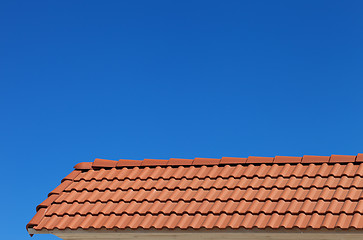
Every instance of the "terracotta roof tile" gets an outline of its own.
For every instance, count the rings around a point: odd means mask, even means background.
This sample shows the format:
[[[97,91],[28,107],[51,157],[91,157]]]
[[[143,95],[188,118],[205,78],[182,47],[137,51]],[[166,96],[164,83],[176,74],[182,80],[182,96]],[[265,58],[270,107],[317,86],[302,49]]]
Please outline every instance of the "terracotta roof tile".
[[[358,154],[356,158],[356,162],[363,162],[363,154]]]
[[[204,166],[209,165],[218,165],[220,163],[220,159],[204,158],[195,158],[192,164],[193,165],[200,165]]]
[[[76,169],[79,170],[88,170],[92,168],[92,164],[94,163],[91,162],[82,162],[77,164],[73,167]]]
[[[46,208],[40,208],[35,215],[26,226],[27,229],[31,227],[35,227],[40,224],[41,220],[43,220],[46,210]]]
[[[193,161],[193,159],[185,159],[171,158],[170,160],[169,158],[167,165],[172,166],[185,166],[192,165]]]
[[[100,159],[96,158],[93,163],[92,166],[94,168],[111,168],[116,167],[117,161],[108,160],[104,159]]]
[[[304,163],[325,163],[329,162],[330,157],[328,156],[316,156],[304,155],[301,162]]]
[[[129,167],[140,166],[142,162],[143,161],[137,160],[125,160],[121,159],[117,162],[116,167]]]
[[[223,157],[220,162],[220,164],[245,164],[247,160],[247,158],[243,158],[231,157]]]
[[[355,162],[356,156],[342,155],[331,155],[330,160],[329,162],[332,163],[344,163]]]
[[[246,163],[249,164],[264,163],[272,163],[274,160],[274,158],[270,157],[260,157],[250,156],[252,157],[248,157]]]
[[[302,159],[301,157],[295,157],[281,156],[277,156],[275,157],[273,162],[276,163],[300,163]]]
[[[66,180],[64,181],[58,186],[48,194],[48,197],[52,195],[58,195],[66,189],[72,182],[72,180]]]
[[[61,180],[61,183],[65,181],[65,180],[69,180],[73,181],[81,172],[80,170],[75,170],[73,171],[68,175]]]
[[[363,163],[360,153],[357,157],[334,155],[327,157],[312,156],[263,158],[259,157],[210,159],[198,158],[193,160],[183,159],[157,160],[152,159],[111,161],[97,158],[93,163],[76,164],[74,171],[64,178],[59,186],[49,193],[49,197],[36,207],[37,213],[27,226],[36,230],[71,229],[124,229],[128,228],[135,229],[167,228],[172,229],[226,228],[265,229],[291,228],[363,229]]]
[[[57,194],[54,194],[50,196],[46,199],[40,204],[36,207],[36,211],[39,211],[40,208],[46,208],[50,206],[54,201],[56,199],[59,197]]]
[[[144,159],[141,164],[141,166],[163,166],[167,165],[168,161],[167,160],[151,159]]]

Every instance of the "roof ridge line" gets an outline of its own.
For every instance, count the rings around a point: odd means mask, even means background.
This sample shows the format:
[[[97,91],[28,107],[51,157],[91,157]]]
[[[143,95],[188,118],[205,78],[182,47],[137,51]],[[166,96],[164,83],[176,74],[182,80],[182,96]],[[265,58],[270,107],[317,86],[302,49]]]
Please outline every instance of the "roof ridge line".
[[[329,164],[338,163],[363,163],[363,154],[359,153],[356,155],[341,155],[321,156],[305,155],[302,157],[280,156],[270,157],[263,157],[249,156],[248,158],[230,157],[222,157],[221,159],[213,158],[196,158],[192,159],[170,158],[169,160],[155,159],[133,160],[126,159],[114,160],[110,160],[97,158],[92,162],[80,162],[73,167],[77,170],[84,170],[108,168],[131,167],[146,167],[169,166],[204,166],[227,165],[235,165],[239,164],[243,165],[256,164],[300,164],[321,164],[325,163]]]

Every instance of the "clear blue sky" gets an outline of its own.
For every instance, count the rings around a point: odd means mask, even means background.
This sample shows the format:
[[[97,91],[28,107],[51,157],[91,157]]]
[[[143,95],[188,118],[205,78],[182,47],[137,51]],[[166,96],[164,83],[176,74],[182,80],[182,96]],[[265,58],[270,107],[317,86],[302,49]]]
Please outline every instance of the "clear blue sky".
[[[246,157],[251,156],[356,154],[363,151],[363,1],[177,1],[30,1],[0,1],[0,148],[2,171],[2,185],[1,196],[2,216],[0,220],[1,236],[5,239],[29,239],[24,227],[35,213],[35,208],[72,168],[77,162],[92,161],[96,158],[119,159],[219,157],[226,156]],[[33,239],[57,239],[51,236],[37,236]]]

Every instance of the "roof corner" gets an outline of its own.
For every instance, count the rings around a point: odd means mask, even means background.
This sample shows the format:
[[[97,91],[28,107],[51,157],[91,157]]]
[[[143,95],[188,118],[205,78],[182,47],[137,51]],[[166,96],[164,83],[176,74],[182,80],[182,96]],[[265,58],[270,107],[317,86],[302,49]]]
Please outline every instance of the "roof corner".
[[[92,167],[93,162],[83,162],[76,164],[74,167],[74,169],[79,170],[90,170]]]

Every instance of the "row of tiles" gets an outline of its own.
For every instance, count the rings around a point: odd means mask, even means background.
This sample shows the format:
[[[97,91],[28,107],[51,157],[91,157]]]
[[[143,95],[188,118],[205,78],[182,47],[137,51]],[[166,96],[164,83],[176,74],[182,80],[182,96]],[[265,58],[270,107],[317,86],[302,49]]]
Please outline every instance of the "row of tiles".
[[[280,176],[285,177],[289,177],[293,176],[298,177],[308,176],[313,177],[318,176],[325,177],[332,176],[339,177],[344,176],[353,177],[357,175],[363,177],[363,163],[359,164],[347,163],[349,164],[338,164],[330,165],[326,164],[316,164],[304,165],[300,164],[294,165],[287,164],[281,165],[264,165],[249,165],[245,166],[241,165],[230,166],[232,165],[220,166],[204,166],[198,167],[194,166],[164,167],[159,166],[154,168],[147,167],[143,168],[136,167],[132,168],[125,168],[119,169],[113,168],[109,170],[104,169],[96,170],[90,170],[80,173],[73,181],[87,180],[85,181],[95,180],[99,181],[105,179],[111,180],[115,179],[122,180],[128,179],[132,180],[137,179],[145,180],[150,178],[155,180],[160,178],[167,179],[173,178],[178,179],[185,178],[190,179],[197,178],[202,179],[207,177],[212,179],[217,177],[226,178],[232,177],[237,178],[245,177],[250,178],[257,176],[263,178],[268,176],[272,177],[276,177]]]
[[[231,200],[238,201],[244,200],[249,201],[257,200],[262,201],[272,200],[273,201],[283,200],[288,201],[295,200],[303,200],[308,199],[315,201],[320,199],[327,200],[331,200],[335,199],[340,201],[350,199],[348,200],[356,201],[363,198],[363,190],[353,187],[345,189],[339,187],[335,189],[331,189],[327,187],[320,189],[313,187],[309,189],[300,188],[294,189],[289,188],[281,189],[276,188],[268,189],[265,188],[255,189],[250,188],[246,189],[237,188],[232,190],[226,188],[220,189],[213,188],[209,190],[200,189],[196,190],[189,189],[183,190],[167,190],[169,189],[157,190],[153,189],[149,190],[142,189],[137,191],[130,189],[126,191],[119,190],[113,191],[108,190],[104,191],[100,191],[96,190],[91,192],[87,191],[73,191],[61,193],[54,203],[60,203],[65,202],[69,203],[76,202],[105,202],[109,201],[118,202],[123,201],[127,202],[134,201],[169,201],[201,201],[205,200],[212,201],[218,200],[223,201]]]
[[[251,156],[247,158],[227,157],[222,157],[222,159],[210,158],[181,159],[176,158],[172,158],[168,160],[154,159],[135,160],[131,160],[121,159],[117,161],[112,160],[100,159],[96,158],[93,162],[88,162],[80,163],[75,166],[76,169],[88,170],[92,168],[102,168],[123,167],[146,166],[181,166],[179,165],[188,166],[210,165],[241,164],[271,164],[275,163],[282,164],[291,163],[295,164],[300,163],[340,163],[359,162],[363,162],[363,154],[358,154],[357,156],[347,155],[316,156],[305,155],[302,157],[276,156],[277,157],[261,157]]]
[[[350,228],[363,229],[362,213],[356,213],[352,215],[348,215],[344,213],[335,215],[330,213],[322,215],[315,213],[311,215],[301,213],[297,215],[291,214],[282,215],[275,213],[271,215],[262,213],[254,215],[250,213],[243,215],[236,213],[232,215],[223,214],[219,215],[210,214],[206,215],[197,214],[193,215],[186,214],[180,215],[173,214],[169,215],[160,214],[156,215],[149,214],[145,215],[129,215],[125,214],[119,215],[105,215],[101,214],[96,216],[90,215],[83,216],[79,215],[71,216],[58,216],[54,215],[50,217],[44,217],[34,229],[39,230],[45,229],[49,230],[58,229],[76,229],[80,228],[85,229],[99,229],[103,228],[110,229],[123,229],[128,228],[135,229],[139,228],[146,229],[154,228],[159,229],[165,228],[172,229],[178,228],[183,229],[191,228],[196,229],[204,228],[208,229],[217,228],[223,229],[228,228],[248,228],[246,229],[257,228],[261,229],[270,228],[276,229],[279,228],[284,228],[288,229],[295,228],[303,229],[308,228],[315,228],[313,229],[326,228],[331,229],[338,228],[345,229]]]
[[[133,180],[126,179],[122,181],[115,179],[111,181],[106,179],[99,181],[94,180],[88,181],[83,180],[76,182],[72,182],[64,191],[81,191],[85,190],[90,191],[98,190],[103,191],[108,189],[112,191],[119,190],[127,190],[131,189],[136,190],[144,189],[147,190],[154,189],[158,190],[167,189],[172,190],[177,189],[184,190],[189,188],[195,190],[200,188],[205,189],[209,189],[214,188],[219,189],[226,188],[231,189],[238,188],[242,189],[251,188],[257,189],[262,187],[267,189],[274,188],[282,189],[287,187],[292,188],[296,188],[300,187],[305,188],[312,188],[310,187],[323,188],[325,187],[334,188],[340,187],[345,188],[354,187],[359,188],[363,188],[363,177],[360,176],[350,177],[345,176],[341,177],[328,176],[330,177],[322,177],[318,176],[314,178],[305,176],[301,178],[294,177],[286,178],[282,177],[272,178],[270,176],[263,178],[256,177],[250,178],[243,177],[238,179],[232,177],[228,178],[222,178],[220,177],[213,179],[208,178],[202,179],[197,178],[191,179],[184,178],[180,179],[172,179],[166,180],[162,178],[155,180],[150,179],[144,180],[139,179]]]
[[[158,201],[152,202],[145,201],[141,202],[132,201],[128,203],[124,202],[115,203],[110,201],[106,203],[97,202],[93,203],[86,202],[84,203],[73,203],[69,204],[65,202],[58,204],[54,204],[47,209],[46,216],[57,215],[57,216],[70,215],[85,215],[89,214],[96,215],[102,214],[106,215],[115,214],[119,215],[124,214],[133,215],[137,213],[143,215],[150,213],[154,215],[162,213],[168,215],[174,213],[178,215],[187,213],[193,215],[199,213],[205,215],[209,213],[218,214],[224,213],[229,214],[237,213],[241,214],[245,214],[249,213],[256,214],[262,213],[269,214],[275,213],[284,214],[290,213],[295,214],[303,213],[307,214],[311,214],[315,213],[324,214],[330,213],[334,214],[347,213],[345,214],[363,213],[363,198],[358,201],[339,201],[335,200],[329,201],[320,200],[316,201],[307,200],[301,201],[294,200],[290,201],[278,200],[280,201],[270,201],[262,202],[258,200],[250,201],[243,200],[238,202],[230,200],[225,202],[220,201],[212,202],[206,201],[198,202],[194,201],[188,202],[181,201],[175,202],[170,201],[162,202]]]

